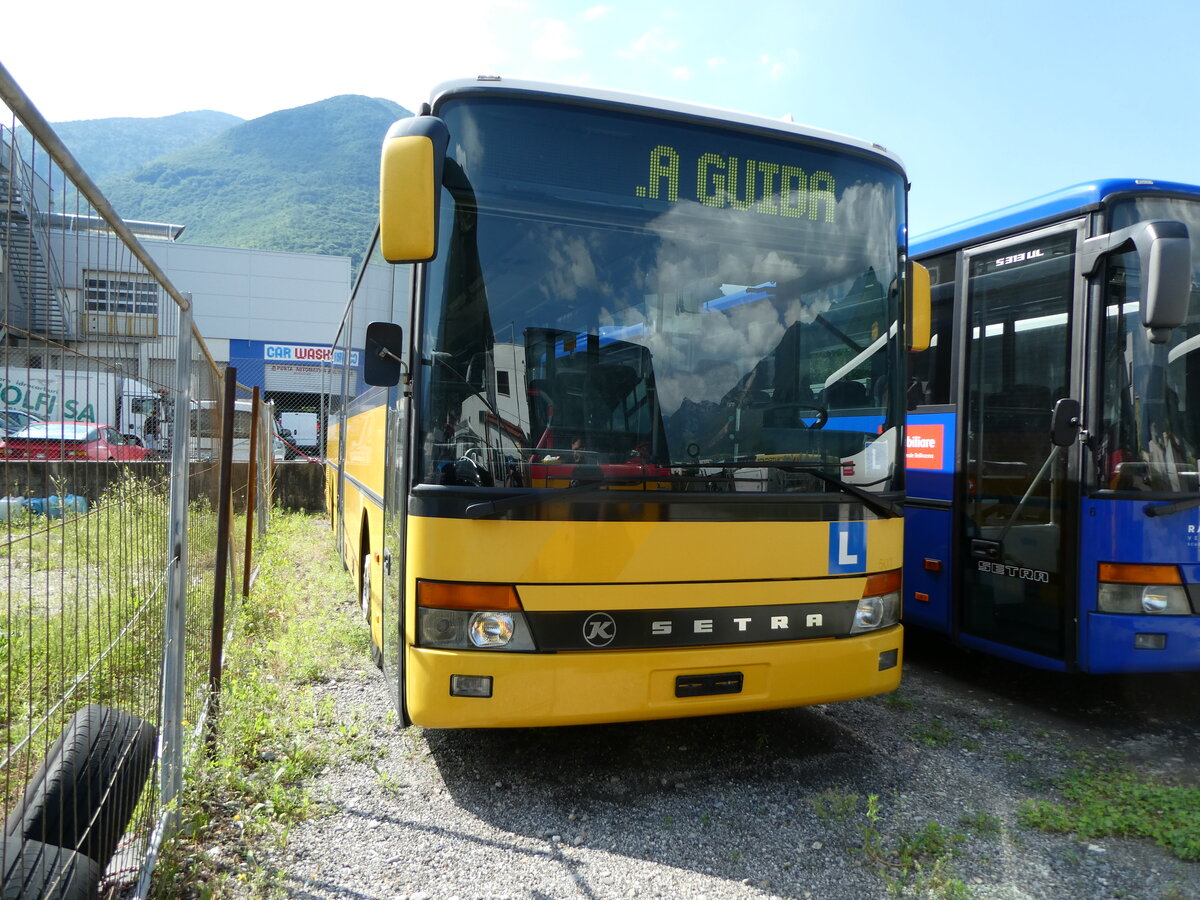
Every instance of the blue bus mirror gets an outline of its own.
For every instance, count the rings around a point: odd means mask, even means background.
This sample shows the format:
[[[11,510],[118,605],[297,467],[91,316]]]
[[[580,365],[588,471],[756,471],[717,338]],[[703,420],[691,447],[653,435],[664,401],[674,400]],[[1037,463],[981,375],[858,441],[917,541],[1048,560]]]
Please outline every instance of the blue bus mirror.
[[[1142,325],[1150,331],[1150,338],[1153,343],[1166,343],[1170,330],[1181,326],[1186,320],[1192,280],[1191,245],[1187,226],[1182,222],[1167,220],[1142,221],[1112,233],[1087,240],[1084,245],[1083,268],[1085,275],[1090,275],[1104,256],[1116,252],[1136,251],[1141,269],[1139,307]]]
[[[1075,442],[1081,428],[1081,407],[1079,401],[1073,398],[1060,398],[1055,404],[1052,415],[1051,424],[1051,440],[1054,445],[1060,447],[1069,447]]]
[[[395,386],[399,381],[402,367],[403,329],[399,324],[385,321],[377,321],[367,325],[363,367],[363,377],[366,384],[380,386]]]

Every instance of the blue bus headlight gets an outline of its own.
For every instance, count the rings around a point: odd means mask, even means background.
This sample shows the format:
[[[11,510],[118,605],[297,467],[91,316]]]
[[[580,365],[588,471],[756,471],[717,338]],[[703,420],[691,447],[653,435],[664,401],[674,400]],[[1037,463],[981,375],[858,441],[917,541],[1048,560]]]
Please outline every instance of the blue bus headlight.
[[[1111,583],[1100,583],[1098,594],[1098,610],[1107,613],[1142,615],[1191,615],[1191,609],[1185,588],[1180,585]]]
[[[1179,568],[1175,565],[1161,564],[1100,563],[1098,567],[1098,585],[1097,607],[1100,612],[1133,615],[1189,615],[1193,613]]]

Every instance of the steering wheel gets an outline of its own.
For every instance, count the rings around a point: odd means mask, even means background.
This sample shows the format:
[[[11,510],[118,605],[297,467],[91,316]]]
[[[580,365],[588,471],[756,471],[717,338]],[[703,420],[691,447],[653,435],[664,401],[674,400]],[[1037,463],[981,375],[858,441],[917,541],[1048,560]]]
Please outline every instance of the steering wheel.
[[[785,403],[772,407],[770,412],[774,412],[778,410],[810,410],[815,411],[817,415],[811,423],[807,424],[806,428],[813,429],[822,429],[828,420],[828,412],[826,408],[814,403],[793,402],[791,403]],[[798,420],[805,417],[797,416]]]

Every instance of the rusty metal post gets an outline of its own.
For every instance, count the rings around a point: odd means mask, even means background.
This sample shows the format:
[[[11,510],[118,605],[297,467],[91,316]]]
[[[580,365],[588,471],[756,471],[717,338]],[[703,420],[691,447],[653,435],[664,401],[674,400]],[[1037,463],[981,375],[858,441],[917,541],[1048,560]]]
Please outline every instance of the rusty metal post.
[[[215,559],[213,617],[211,632],[209,679],[210,705],[206,731],[206,744],[211,748],[215,741],[220,702],[221,679],[223,663],[226,597],[231,539],[232,475],[232,455],[237,383],[236,367],[228,367],[224,374],[223,418],[219,462],[218,491],[217,540]]]
[[[250,594],[253,537],[256,514],[256,497],[258,462],[258,439],[260,428],[260,387],[254,386],[252,392],[251,423],[246,497],[245,502],[245,544],[243,550],[243,573],[242,594],[243,598],[248,598]]]

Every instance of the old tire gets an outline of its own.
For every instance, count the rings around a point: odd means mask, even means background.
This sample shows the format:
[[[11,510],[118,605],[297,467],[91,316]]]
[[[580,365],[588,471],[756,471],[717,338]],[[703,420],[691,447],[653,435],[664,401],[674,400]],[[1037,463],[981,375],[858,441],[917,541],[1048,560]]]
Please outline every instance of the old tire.
[[[3,879],[2,900],[92,900],[97,898],[101,871],[99,865],[89,857],[68,849],[35,841],[22,841],[17,838],[6,838],[3,845],[2,874]]]
[[[87,855],[104,869],[120,841],[140,796],[155,754],[156,730],[148,723],[127,713],[94,704],[79,710],[68,724],[28,784],[23,797],[6,822],[5,837],[52,844]]]

